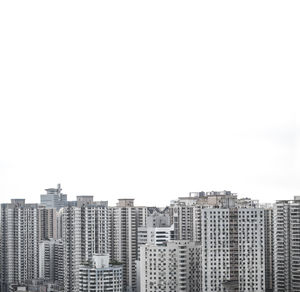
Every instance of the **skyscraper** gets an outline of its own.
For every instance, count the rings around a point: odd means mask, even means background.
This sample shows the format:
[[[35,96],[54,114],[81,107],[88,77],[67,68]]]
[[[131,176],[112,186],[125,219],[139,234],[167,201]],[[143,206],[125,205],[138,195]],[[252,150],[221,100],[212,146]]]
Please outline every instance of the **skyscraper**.
[[[38,217],[39,225],[39,240],[42,241],[42,240],[55,239],[58,237],[58,232],[57,227],[58,229],[57,218],[57,209],[55,208],[47,208],[43,206],[39,206],[39,219]]]
[[[39,278],[43,279],[49,282],[57,285],[62,288],[64,283],[63,282],[64,265],[63,262],[63,244],[62,240],[57,240],[52,239],[48,240],[40,241],[39,248]]]
[[[79,266],[91,260],[94,254],[108,254],[110,246],[109,243],[110,238],[109,235],[109,211],[107,206],[107,202],[94,202],[92,196],[81,196],[77,198],[77,206],[68,206],[63,209],[62,222],[62,238],[64,246],[64,286],[65,292],[71,292],[78,291],[79,286]]]
[[[0,231],[1,247],[0,267],[1,271],[0,275],[1,279],[1,291],[6,292],[8,291],[9,284],[16,283],[23,283],[27,280],[37,278],[39,274],[38,264],[39,260],[39,237],[38,214],[38,204],[25,204],[25,199],[12,199],[10,204],[1,204],[1,227]]]
[[[293,200],[284,200],[276,202],[274,210],[274,292],[293,292],[300,291],[300,197],[296,196]]]
[[[169,214],[160,213],[160,212],[155,211],[147,217],[146,222],[146,226],[138,227],[138,237],[137,235],[138,252],[136,264],[136,287],[138,292],[141,291],[141,285],[140,274],[141,270],[140,265],[141,264],[140,257],[140,249],[142,245],[149,244],[157,245],[158,246],[166,244],[166,242],[174,239],[174,226],[170,224],[170,218]]]
[[[110,208],[111,216],[111,258],[123,264],[123,274],[124,288],[127,291],[136,291],[136,271],[137,249],[137,235],[138,227],[146,225],[146,219],[149,212],[148,207],[140,207],[134,206],[134,199],[119,199],[117,206]]]
[[[265,263],[266,285],[266,291],[268,292],[272,292],[274,288],[274,221],[273,206],[264,206],[265,218]]]
[[[200,263],[201,253],[201,247],[198,243],[190,241],[171,241],[161,245],[147,244],[141,246],[140,255],[141,259],[140,270],[141,292],[154,292],[158,291],[163,292],[179,292],[183,291],[196,292],[201,291],[201,267]]]
[[[237,199],[236,195],[226,191],[222,192],[198,193],[197,198],[182,198],[172,206],[171,206],[175,231],[175,238],[180,240],[186,238],[201,243],[201,278],[202,279],[201,288],[203,292],[226,292],[230,286],[231,291],[265,291],[265,216],[264,209],[258,207],[256,202],[249,199]]]
[[[61,185],[59,184],[58,183],[57,188],[52,188],[46,189],[44,190],[48,193],[40,195],[41,205],[43,205],[47,208],[54,208],[58,210],[63,207],[66,206],[67,202],[67,195],[62,193]]]

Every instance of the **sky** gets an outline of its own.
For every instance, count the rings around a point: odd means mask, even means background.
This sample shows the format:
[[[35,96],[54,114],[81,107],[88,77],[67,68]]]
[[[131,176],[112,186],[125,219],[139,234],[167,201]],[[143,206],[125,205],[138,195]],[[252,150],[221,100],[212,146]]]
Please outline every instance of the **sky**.
[[[137,205],[166,206],[169,201],[196,191],[228,190],[264,202],[273,202],[280,199],[292,199],[294,195],[300,195],[300,120],[299,116],[300,72],[300,5],[299,1],[119,1],[29,1],[0,1],[0,203],[7,202],[12,198],[25,198],[29,202],[39,202],[39,197],[45,189],[61,183],[64,192],[73,200],[78,195],[93,195],[98,200],[109,200],[109,205],[114,205],[118,198],[135,198]]]

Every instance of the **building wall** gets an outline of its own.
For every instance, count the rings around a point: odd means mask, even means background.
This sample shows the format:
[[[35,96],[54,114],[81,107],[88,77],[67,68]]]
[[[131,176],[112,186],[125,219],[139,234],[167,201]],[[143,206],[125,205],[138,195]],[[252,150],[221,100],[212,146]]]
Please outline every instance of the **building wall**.
[[[293,201],[279,201],[275,204],[274,215],[274,292],[291,292],[300,291],[300,200],[298,199]]]
[[[1,253],[0,270],[1,268],[1,291],[6,292],[8,288],[8,283],[23,283],[25,280],[37,278],[39,273],[38,264],[39,259],[38,248],[39,229],[38,222],[38,204],[25,204],[25,200],[12,200],[12,204],[1,204],[1,227],[0,231],[1,245],[0,249]]]
[[[200,264],[201,250],[200,245],[194,242],[186,241],[172,241],[163,246],[150,245],[148,244],[141,246],[140,276],[141,286],[141,292],[147,292],[166,291],[166,292],[189,291],[200,291],[201,274],[200,273]]]
[[[82,205],[80,207],[70,206],[64,208],[63,215],[63,230],[64,254],[64,286],[65,292],[78,291],[78,278],[79,266],[91,259],[93,254],[98,253],[109,253],[110,245],[109,222],[109,212],[107,207],[102,205],[92,204]]]
[[[44,207],[39,207],[39,239],[40,241],[52,239],[57,239],[58,235],[57,228],[57,210],[54,208],[48,209]]]
[[[79,292],[123,292],[123,285],[122,266],[120,266],[101,268],[85,267],[81,266],[79,270]]]

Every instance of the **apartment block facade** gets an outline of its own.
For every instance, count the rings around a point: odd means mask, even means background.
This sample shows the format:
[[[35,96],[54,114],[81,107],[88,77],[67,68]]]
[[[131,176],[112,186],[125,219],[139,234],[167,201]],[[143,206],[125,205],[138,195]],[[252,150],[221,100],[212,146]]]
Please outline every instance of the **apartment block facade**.
[[[93,255],[98,253],[103,254],[109,253],[110,249],[110,237],[109,230],[110,222],[109,211],[107,206],[107,202],[94,202],[92,196],[81,196],[77,198],[77,206],[72,205],[64,208],[62,218],[62,239],[64,247],[63,253],[64,255],[64,292],[77,292],[79,288],[78,284],[79,278],[79,266],[90,261]]]
[[[38,278],[39,272],[39,245],[38,204],[25,204],[25,199],[12,199],[10,204],[1,204],[1,225],[0,229],[1,247],[0,267],[1,289],[2,292],[7,292],[10,284],[17,283],[23,283],[27,280]]]
[[[284,200],[276,202],[274,210],[274,292],[293,292],[300,291],[300,197],[298,196],[291,200]]]
[[[140,266],[140,270],[141,292],[154,292],[158,291],[165,292],[179,292],[188,291],[193,292],[200,291],[201,286],[201,266],[199,265],[201,256],[201,247],[198,243],[189,241],[171,241],[159,246],[152,244],[148,244],[141,246],[140,255],[141,259]]]
[[[121,264],[115,264],[113,265],[109,263],[109,255],[94,254],[89,264],[80,266],[79,271],[79,292],[123,292],[123,280],[122,271],[123,269]]]

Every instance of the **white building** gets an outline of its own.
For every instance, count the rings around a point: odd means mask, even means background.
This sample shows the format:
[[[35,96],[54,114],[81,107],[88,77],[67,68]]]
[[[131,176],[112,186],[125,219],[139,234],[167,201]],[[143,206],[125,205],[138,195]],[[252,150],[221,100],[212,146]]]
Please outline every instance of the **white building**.
[[[119,199],[117,206],[110,208],[111,214],[111,258],[123,264],[123,277],[124,289],[127,291],[136,291],[136,263],[138,251],[137,250],[137,232],[139,226],[145,226],[148,213],[148,207],[140,207],[134,206],[134,199]]]
[[[146,226],[138,227],[138,246],[149,243],[147,244],[161,245],[168,241],[172,240],[174,235],[174,226],[170,224],[170,216],[166,214],[162,214],[155,212],[148,216],[146,220]]]
[[[92,257],[91,263],[84,265],[80,266],[79,271],[79,292],[123,292],[123,286],[122,265],[109,265],[109,255],[99,255],[97,254]]]
[[[173,239],[173,234],[174,228],[175,227],[172,226],[168,227],[139,227],[138,230],[138,246],[145,244],[163,245],[164,243]]]
[[[201,247],[197,242],[183,241],[171,241],[162,246],[150,245],[148,244],[141,246],[140,254],[141,258],[140,266],[140,270],[141,292],[154,292],[158,291],[163,292],[173,292],[186,291],[193,292],[200,291],[201,277],[200,268]]]
[[[167,242],[174,239],[174,226],[170,224],[170,217],[168,214],[164,214],[155,212],[148,216],[146,220],[146,226],[138,227],[138,258],[136,262],[136,287],[138,292],[142,291],[141,290],[140,284],[140,248],[142,245],[149,244],[157,245],[158,246],[163,245]]]
[[[175,240],[189,239],[200,242],[202,248],[201,263],[202,270],[201,271],[201,291],[206,292],[217,292],[228,291],[229,286],[234,291],[265,291],[266,287],[266,254],[265,209],[257,207],[257,202],[249,199],[237,199],[236,195],[226,191],[222,192],[212,192],[199,195],[195,204],[190,204],[186,205],[182,200],[171,206],[175,231]]]
[[[64,247],[64,292],[71,292],[78,291],[78,284],[79,266],[92,259],[93,254],[102,253],[100,254],[105,254],[109,253],[110,245],[110,236],[109,231],[110,222],[109,211],[107,206],[107,202],[94,202],[92,196],[79,196],[77,202],[77,206],[72,205],[64,208],[62,218],[62,236]]]
[[[40,242],[39,247],[39,278],[43,279],[51,283],[55,283],[61,287],[63,287],[64,282],[63,281],[64,268],[63,255],[63,244],[62,240],[57,240],[51,239],[49,240],[45,240]]]
[[[277,201],[274,210],[274,292],[293,292],[300,291],[300,197],[298,196],[291,200]]]
[[[234,285],[237,291],[265,291],[265,239],[264,210],[257,208],[233,208],[229,209],[225,208],[203,208],[200,213],[202,257],[201,256],[202,276],[202,292],[216,292],[227,291],[226,284]]]
[[[38,248],[39,235],[38,216],[38,204],[25,204],[25,199],[13,199],[10,204],[1,204],[1,227],[0,231],[1,245],[0,252],[1,250],[0,265],[1,291],[4,292],[8,291],[9,284],[14,283],[24,283],[24,281],[37,278],[39,273],[38,264],[39,259]]]

